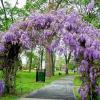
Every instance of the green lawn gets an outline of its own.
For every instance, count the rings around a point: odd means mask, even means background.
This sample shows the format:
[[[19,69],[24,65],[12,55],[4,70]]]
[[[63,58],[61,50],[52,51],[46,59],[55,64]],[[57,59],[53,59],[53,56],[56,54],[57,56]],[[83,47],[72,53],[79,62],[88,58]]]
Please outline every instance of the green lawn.
[[[80,86],[82,83],[82,82],[79,75],[77,75],[76,77],[75,75],[74,82],[75,87],[76,86]]]
[[[64,72],[60,72],[63,74],[59,76],[57,71],[55,75],[56,76],[49,77],[51,78],[46,78],[46,82],[45,83],[41,82],[36,82],[35,79],[36,76],[35,71],[34,71],[30,73],[27,71],[21,71],[17,73],[16,84],[16,95],[10,96],[12,95],[7,95],[3,97],[0,98],[0,100],[15,100],[19,97],[31,92],[32,91],[39,89],[43,87],[48,84],[49,84],[53,81],[58,79],[62,77],[65,77],[65,73]],[[1,71],[0,74],[0,79],[2,75],[1,76]]]

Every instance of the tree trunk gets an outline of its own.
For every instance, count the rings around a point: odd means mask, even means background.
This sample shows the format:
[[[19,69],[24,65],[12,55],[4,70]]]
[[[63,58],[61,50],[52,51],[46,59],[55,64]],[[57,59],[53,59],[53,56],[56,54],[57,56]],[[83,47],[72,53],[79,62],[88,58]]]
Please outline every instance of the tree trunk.
[[[8,46],[9,44],[11,48],[10,48],[8,53],[7,54],[9,55],[5,55],[4,62],[3,72],[4,76],[5,88],[5,93],[10,94],[14,94],[15,93],[16,79],[16,73],[18,69],[18,66],[16,62],[18,61],[18,54],[20,49],[20,45],[19,47],[18,43],[14,44],[13,45],[9,43]]]
[[[68,56],[67,57],[67,53],[63,55],[65,56],[66,69],[65,71],[67,76],[68,72],[68,64],[70,60],[71,56],[71,50]]]
[[[45,62],[46,70],[46,75],[47,77],[51,77],[53,75],[52,66],[52,62],[51,53],[46,50],[46,64]]]
[[[3,69],[4,78],[5,84],[5,93],[12,94],[16,93],[15,92],[16,80],[16,74],[17,68],[14,66],[15,64],[11,62],[9,63],[7,63],[7,67]]]
[[[52,50],[51,55],[52,67],[52,72],[54,77],[55,71],[55,56],[53,51]]]
[[[44,50],[42,49],[40,53],[40,69],[42,69],[42,65],[43,59]]]
[[[29,72],[31,72],[32,66],[32,55],[33,49],[31,49],[31,54],[29,60],[30,60],[29,63]]]
[[[29,62],[30,63],[29,66],[29,72],[31,72],[32,64],[32,57]]]
[[[67,55],[65,53],[64,57],[65,55],[65,61],[66,67],[65,72],[67,76],[68,73],[68,66]]]

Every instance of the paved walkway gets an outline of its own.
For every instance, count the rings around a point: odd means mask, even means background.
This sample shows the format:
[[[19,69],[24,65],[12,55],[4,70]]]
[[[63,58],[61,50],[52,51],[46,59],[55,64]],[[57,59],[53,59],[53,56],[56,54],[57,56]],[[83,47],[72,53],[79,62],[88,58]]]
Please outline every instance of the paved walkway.
[[[39,90],[32,93],[25,97],[25,98],[19,100],[75,100],[75,98],[73,92],[73,85],[74,87],[73,82],[74,77],[72,76],[67,76],[67,78],[63,78],[54,82],[53,82],[49,85],[48,85],[45,87]]]

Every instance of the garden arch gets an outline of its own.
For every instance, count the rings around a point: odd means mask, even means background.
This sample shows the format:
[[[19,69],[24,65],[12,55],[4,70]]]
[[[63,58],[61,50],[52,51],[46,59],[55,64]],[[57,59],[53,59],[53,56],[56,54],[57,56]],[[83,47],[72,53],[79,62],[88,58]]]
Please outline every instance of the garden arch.
[[[79,71],[81,72],[83,79],[83,83],[79,90],[80,94],[83,99],[84,100],[85,96],[89,96],[90,100],[94,100],[92,99],[97,95],[98,89],[96,81],[96,79],[100,74],[100,68],[94,66],[94,64],[98,62],[99,59],[100,61],[100,39],[99,41],[100,35],[100,30],[96,29],[95,28],[84,21],[83,22],[82,16],[80,16],[77,12],[73,11],[72,13],[68,14],[66,14],[65,10],[62,9],[55,11],[50,11],[50,12],[46,14],[46,13],[43,14],[35,12],[26,19],[26,20],[15,23],[10,27],[8,31],[4,33],[0,33],[0,34],[2,38],[0,42],[0,56],[1,54],[4,58],[4,60],[2,68],[3,71],[5,76],[4,78],[6,89],[7,92],[12,93],[15,91],[15,79],[17,68],[15,65],[16,65],[16,61],[18,60],[18,55],[23,47],[25,49],[33,48],[37,45],[40,45],[46,48],[46,51],[47,49],[49,54],[54,49],[58,50],[58,48],[63,48],[59,46],[60,42],[62,42],[65,46],[67,45],[68,46],[69,44],[70,51],[71,49],[74,53],[76,57],[80,59],[80,64]]]

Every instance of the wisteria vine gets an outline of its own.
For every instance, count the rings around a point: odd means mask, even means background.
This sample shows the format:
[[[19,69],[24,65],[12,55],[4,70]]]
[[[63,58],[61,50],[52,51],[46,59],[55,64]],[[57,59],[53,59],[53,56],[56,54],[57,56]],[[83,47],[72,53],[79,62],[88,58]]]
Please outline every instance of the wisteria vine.
[[[58,48],[62,48],[60,50],[61,52],[65,52],[64,47],[63,47],[58,44],[63,43],[64,46],[68,46],[71,51],[73,52],[76,57],[80,58],[80,62],[79,71],[81,73],[82,81],[83,81],[82,85],[79,90],[79,92],[82,98],[82,100],[85,100],[86,97],[88,97],[92,100],[93,100],[95,94],[100,94],[100,88],[97,84],[96,80],[100,75],[100,67],[95,67],[95,63],[97,63],[100,59],[100,30],[95,28],[91,25],[82,20],[82,16],[79,15],[78,12],[74,11],[72,13],[68,14],[65,13],[67,12],[63,9],[59,9],[61,10],[53,11],[48,12],[50,13],[44,14],[46,13],[43,14],[35,12],[24,21],[17,22],[12,25],[7,32],[3,33],[0,33],[0,38],[2,38],[0,41],[0,54],[5,54],[7,55],[12,46],[15,48],[17,46],[20,48],[28,49],[36,47],[36,45],[41,45],[45,47],[50,52],[55,49],[56,50],[58,50]],[[16,52],[13,54],[18,54],[20,51],[20,50]],[[13,50],[17,51],[16,50],[16,49]]]

